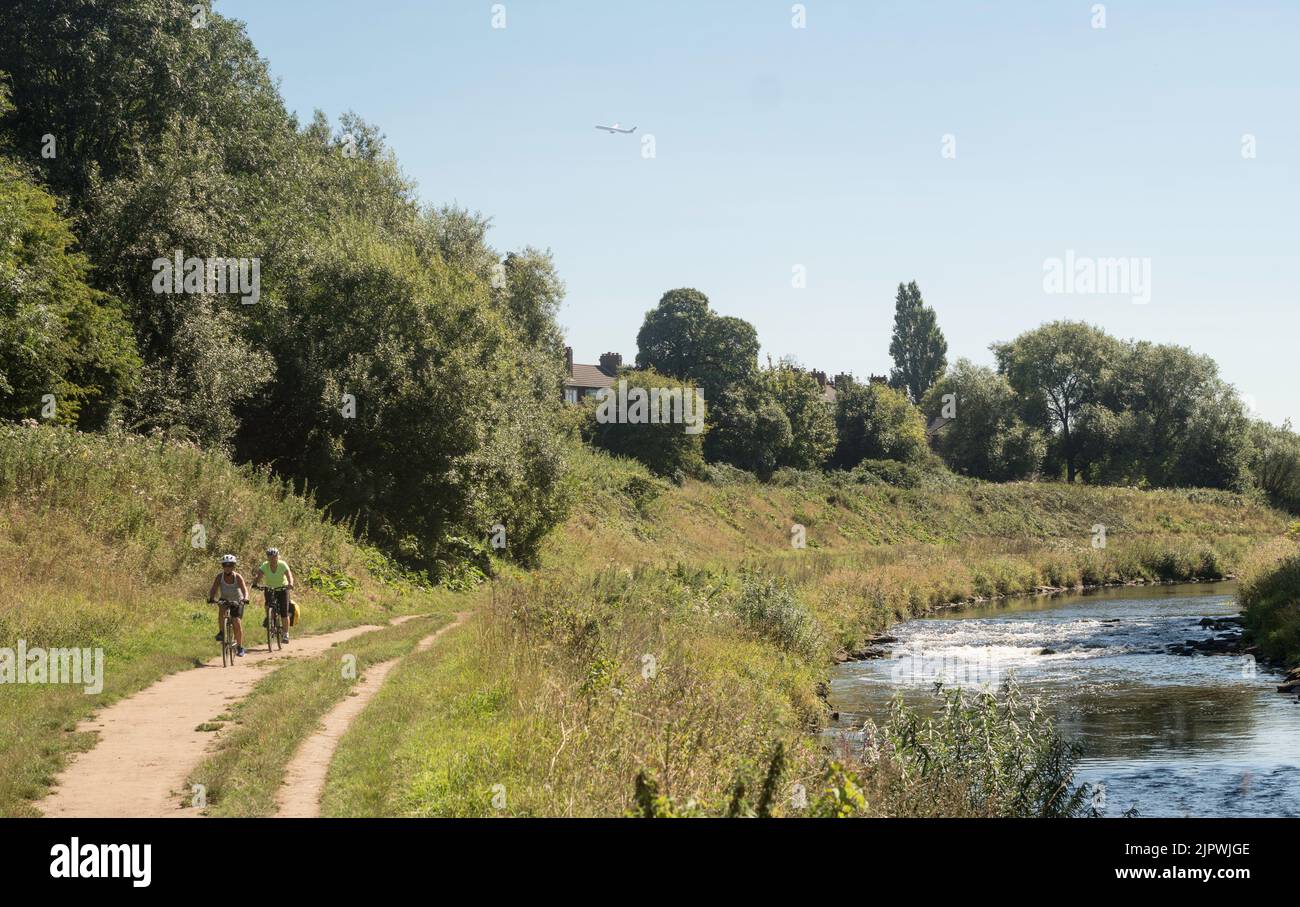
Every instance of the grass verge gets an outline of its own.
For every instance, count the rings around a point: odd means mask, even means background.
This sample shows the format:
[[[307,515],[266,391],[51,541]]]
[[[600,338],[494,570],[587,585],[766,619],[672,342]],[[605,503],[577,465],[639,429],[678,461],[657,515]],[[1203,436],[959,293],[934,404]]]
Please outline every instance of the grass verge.
[[[215,750],[191,773],[186,786],[204,785],[208,804],[206,815],[217,817],[254,817],[274,815],[278,789],[286,766],[329,709],[344,699],[370,666],[408,655],[421,640],[449,621],[449,615],[443,614],[411,620],[349,639],[322,655],[283,666],[259,682],[251,694],[232,708],[221,726]]]
[[[1259,647],[1266,657],[1282,664],[1289,669],[1300,668],[1300,545],[1295,538],[1278,539],[1249,558],[1242,570],[1239,592],[1247,633],[1253,643]]]

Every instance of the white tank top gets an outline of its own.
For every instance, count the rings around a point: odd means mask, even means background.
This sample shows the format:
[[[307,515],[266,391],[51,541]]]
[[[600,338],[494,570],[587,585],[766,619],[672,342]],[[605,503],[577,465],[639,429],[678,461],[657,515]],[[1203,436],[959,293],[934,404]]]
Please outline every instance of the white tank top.
[[[238,581],[232,573],[232,581],[228,584],[225,580],[225,574],[223,570],[218,576],[220,599],[228,601],[237,601],[241,600]]]

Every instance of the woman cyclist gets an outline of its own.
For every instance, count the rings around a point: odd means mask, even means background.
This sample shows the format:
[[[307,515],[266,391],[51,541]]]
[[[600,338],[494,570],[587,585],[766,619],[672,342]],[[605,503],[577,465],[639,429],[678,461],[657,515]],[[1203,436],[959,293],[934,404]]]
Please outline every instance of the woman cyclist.
[[[289,643],[288,629],[290,616],[290,592],[294,584],[293,574],[287,561],[280,559],[278,549],[269,547],[266,551],[267,560],[257,567],[260,575],[260,585],[265,589],[266,607],[269,609],[275,605],[281,617],[281,643]]]
[[[248,600],[248,593],[244,578],[235,569],[237,558],[232,554],[225,554],[221,560],[221,570],[214,579],[209,594],[209,603],[224,602],[218,613],[219,629],[216,640],[223,641],[222,625],[227,611],[232,612],[237,649],[236,654],[241,657],[246,653],[243,646],[242,621],[243,613]]]

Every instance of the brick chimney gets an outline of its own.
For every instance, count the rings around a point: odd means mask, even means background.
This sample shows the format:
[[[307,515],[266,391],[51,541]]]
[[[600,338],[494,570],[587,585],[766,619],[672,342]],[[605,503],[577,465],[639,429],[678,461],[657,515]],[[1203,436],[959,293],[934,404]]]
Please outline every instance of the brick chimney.
[[[827,381],[827,374],[823,371],[814,370],[810,373],[818,383],[820,387],[825,388]]]
[[[573,354],[571,346],[565,346],[566,370],[566,375],[572,378],[573,372]]]
[[[616,353],[606,352],[599,357],[599,363],[601,370],[609,374],[617,374],[622,365],[622,359],[621,354]]]

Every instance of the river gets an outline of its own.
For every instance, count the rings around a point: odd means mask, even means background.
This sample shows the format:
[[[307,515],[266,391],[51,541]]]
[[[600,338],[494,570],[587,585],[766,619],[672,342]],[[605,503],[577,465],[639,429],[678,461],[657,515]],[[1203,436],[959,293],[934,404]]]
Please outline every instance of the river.
[[[1023,692],[1040,698],[1056,716],[1061,732],[1085,748],[1076,779],[1103,786],[1102,814],[1113,816],[1135,806],[1140,816],[1300,816],[1300,702],[1274,690],[1281,677],[1243,656],[1172,655],[1166,645],[1214,637],[1217,632],[1197,625],[1202,618],[1237,614],[1232,584],[1112,588],[1092,593],[1015,600],[907,621],[892,628],[891,657],[841,664],[832,675],[830,703],[841,714],[835,728],[845,733],[868,717],[879,718],[895,693],[923,709],[935,703],[931,679],[941,675],[960,687],[1001,684],[1013,676]]]

